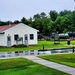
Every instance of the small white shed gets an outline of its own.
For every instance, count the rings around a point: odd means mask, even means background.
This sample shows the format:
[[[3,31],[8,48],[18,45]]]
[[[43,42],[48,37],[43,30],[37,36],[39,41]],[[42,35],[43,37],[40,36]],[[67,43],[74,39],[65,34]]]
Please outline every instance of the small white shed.
[[[2,26],[0,26],[0,46],[5,46],[10,47],[16,44],[20,44],[31,45],[36,45],[38,43],[37,38],[37,32],[39,31],[29,26],[22,23],[18,23],[20,24],[13,24]]]

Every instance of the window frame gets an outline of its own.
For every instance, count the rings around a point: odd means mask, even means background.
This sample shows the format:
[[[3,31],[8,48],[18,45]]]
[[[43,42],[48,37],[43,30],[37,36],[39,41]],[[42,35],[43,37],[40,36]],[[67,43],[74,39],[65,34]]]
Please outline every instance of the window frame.
[[[30,40],[34,40],[34,34],[30,34]]]
[[[19,35],[17,34],[14,35],[14,40],[17,41],[19,37]]]

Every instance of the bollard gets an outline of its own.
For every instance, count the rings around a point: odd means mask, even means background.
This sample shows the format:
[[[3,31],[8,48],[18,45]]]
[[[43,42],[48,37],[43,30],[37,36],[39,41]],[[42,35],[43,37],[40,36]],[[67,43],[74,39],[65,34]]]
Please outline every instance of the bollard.
[[[73,48],[73,54],[74,52],[74,46]]]
[[[67,40],[67,45],[70,45],[70,39]]]
[[[44,49],[44,44],[43,46],[43,51]]]

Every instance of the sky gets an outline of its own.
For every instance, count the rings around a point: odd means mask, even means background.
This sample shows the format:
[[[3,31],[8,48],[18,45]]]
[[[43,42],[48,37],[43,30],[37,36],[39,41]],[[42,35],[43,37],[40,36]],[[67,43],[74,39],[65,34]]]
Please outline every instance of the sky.
[[[32,17],[36,14],[39,13],[40,15],[41,12],[45,12],[48,16],[48,13],[52,10],[56,10],[58,12],[65,10],[71,10],[71,11],[75,10],[74,7],[75,7],[75,3],[74,0],[0,0],[0,20],[3,21],[9,21],[7,20],[11,21],[23,19],[21,18],[24,17],[28,19],[31,17]]]

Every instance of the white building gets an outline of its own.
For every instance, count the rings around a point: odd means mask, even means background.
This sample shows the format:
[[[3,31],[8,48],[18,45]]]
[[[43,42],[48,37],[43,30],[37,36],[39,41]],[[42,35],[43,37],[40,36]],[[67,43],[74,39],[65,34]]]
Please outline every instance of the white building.
[[[2,26],[0,26],[0,46],[8,46],[8,47],[12,46],[16,44],[22,44],[29,45],[33,45],[37,44],[37,34],[38,30],[35,29],[22,23],[18,23],[20,24],[13,24]]]

